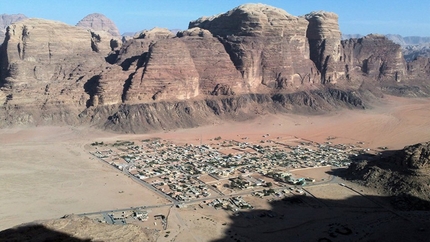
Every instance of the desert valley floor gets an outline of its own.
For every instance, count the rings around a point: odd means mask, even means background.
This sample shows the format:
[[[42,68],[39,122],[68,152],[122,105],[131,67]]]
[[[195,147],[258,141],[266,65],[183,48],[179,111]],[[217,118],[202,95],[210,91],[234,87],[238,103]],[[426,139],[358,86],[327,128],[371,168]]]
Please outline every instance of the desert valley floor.
[[[147,206],[169,203],[166,199],[142,186],[111,166],[96,159],[88,152],[90,143],[97,141],[112,142],[119,140],[139,140],[156,137],[179,144],[195,144],[204,143],[219,136],[226,140],[248,137],[249,142],[258,143],[262,136],[268,134],[274,137],[295,137],[322,143],[332,136],[332,143],[352,143],[363,142],[363,146],[372,149],[383,146],[389,149],[400,149],[407,145],[430,140],[430,99],[410,99],[387,96],[368,110],[340,110],[324,115],[301,116],[292,114],[264,115],[256,119],[240,123],[228,122],[192,129],[163,131],[159,133],[141,134],[117,134],[85,127],[18,127],[0,130],[0,186],[2,190],[0,197],[0,230],[36,220],[59,218],[66,214],[78,214],[132,207]],[[276,240],[277,232],[289,230],[278,227],[267,228],[262,224],[267,218],[253,219],[258,221],[250,222],[243,218],[234,218],[231,213],[210,208],[200,208],[197,204],[182,208],[163,207],[150,214],[169,213],[169,223],[166,231],[159,225],[155,226],[155,221],[149,221],[143,226],[160,231],[157,235],[159,241],[229,241],[258,241],[268,239]],[[295,205],[289,211],[293,220],[288,223],[288,229],[295,228],[294,232],[288,232],[292,239],[301,240],[315,239],[308,230],[323,234],[336,230],[336,217],[342,217],[343,212],[335,213],[337,205],[313,215],[313,220],[309,221],[308,216],[312,209],[312,203],[310,207]],[[393,214],[379,211],[379,207],[362,197],[358,198],[349,191],[340,192],[333,188],[338,186],[331,185],[309,188],[313,194],[327,203],[337,204],[349,199],[354,203],[372,210],[378,210],[380,224],[367,217],[347,214],[350,226],[372,221],[383,230],[392,225],[382,221],[393,220],[395,225],[403,224],[401,220],[392,219]],[[249,196],[250,200],[258,210],[273,210],[270,202]],[[246,228],[255,228],[257,223],[258,227],[253,233],[265,234],[265,238],[251,237],[245,232]],[[364,229],[354,234],[364,239],[367,233],[372,233],[373,229]],[[377,199],[378,193],[364,188],[356,188]],[[331,241],[356,241],[340,235]],[[331,176],[324,169],[319,176]],[[323,221],[324,226],[318,226],[317,221]],[[244,226],[236,226],[239,222]],[[344,223],[337,225],[343,227]]]

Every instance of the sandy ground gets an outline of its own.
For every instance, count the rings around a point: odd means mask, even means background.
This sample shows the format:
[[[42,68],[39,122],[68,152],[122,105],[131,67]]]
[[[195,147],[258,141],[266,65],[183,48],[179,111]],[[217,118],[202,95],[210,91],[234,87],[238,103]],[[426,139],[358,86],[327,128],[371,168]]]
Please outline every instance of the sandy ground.
[[[122,135],[85,128],[59,127],[19,128],[0,130],[0,186],[3,190],[0,194],[0,230],[22,223],[40,219],[57,218],[65,214],[80,213],[155,204],[167,202],[150,192],[111,167],[91,157],[84,146],[95,141],[136,140],[148,137],[158,137],[179,143],[212,143],[211,139],[221,136],[223,140],[228,139],[240,140],[245,137],[251,142],[278,137],[285,139],[306,139],[319,142],[326,142],[328,137],[336,137],[330,142],[337,143],[351,143],[364,142],[364,146],[371,148],[386,146],[391,149],[399,149],[407,145],[430,140],[430,99],[409,99],[388,97],[383,100],[384,103],[369,110],[344,110],[326,115],[303,116],[299,115],[267,115],[254,120],[240,123],[228,122],[223,124],[190,129],[141,135]],[[203,209],[197,213],[192,207],[184,210],[174,209],[168,226],[172,231],[168,237],[159,238],[168,241],[175,237],[177,241],[200,241],[207,234],[212,240],[224,234],[225,227],[222,223],[229,223],[231,216],[219,211]],[[313,174],[316,178],[323,178],[327,173],[323,175]],[[186,234],[192,229],[196,231],[192,236]],[[201,220],[202,215],[212,218]],[[211,233],[211,227],[215,232]]]
[[[367,110],[343,110],[325,115],[302,116],[298,115],[266,115],[251,121],[239,123],[228,122],[223,124],[157,134],[152,135],[178,142],[199,144],[201,138],[206,144],[209,140],[219,136],[223,139],[229,139],[240,140],[245,137],[252,142],[279,137],[292,140],[297,137],[318,142],[326,142],[328,137],[336,138],[329,141],[336,143],[350,143],[354,144],[362,140],[368,148],[376,148],[380,146],[386,146],[391,149],[399,149],[407,145],[430,140],[430,99],[409,99],[386,96],[379,105]],[[264,137],[267,133],[269,136]]]
[[[296,169],[290,170],[294,177],[305,177],[315,179],[315,182],[320,182],[326,180],[326,181],[330,179],[332,175],[328,174],[332,171],[332,166],[323,166],[325,167],[313,168],[308,168]]]
[[[119,208],[125,208],[133,206],[152,205],[167,202],[139,185],[110,166],[95,159],[84,150],[84,144],[90,141],[85,139],[91,134],[85,135],[79,130],[67,128],[46,128],[41,128],[25,130],[2,130],[0,137],[0,186],[3,190],[0,194],[0,230],[22,223],[42,219],[58,218],[66,214],[81,213]]]

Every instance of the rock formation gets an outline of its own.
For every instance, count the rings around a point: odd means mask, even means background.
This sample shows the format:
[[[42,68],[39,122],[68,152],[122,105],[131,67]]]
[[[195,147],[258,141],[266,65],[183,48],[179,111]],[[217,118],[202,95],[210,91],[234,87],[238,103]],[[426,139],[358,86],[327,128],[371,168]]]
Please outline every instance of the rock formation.
[[[185,44],[189,50],[198,74],[198,79],[199,93],[206,95],[213,95],[217,96],[222,95],[232,95],[236,94],[247,93],[246,85],[242,78],[240,72],[235,67],[228,54],[225,50],[223,44],[207,30],[196,28],[192,28],[185,31],[179,32],[178,36]]]
[[[343,58],[345,65],[346,76],[350,79],[367,79],[375,81],[395,81],[399,82],[402,81],[406,73],[406,63],[403,57],[401,47],[398,45],[388,40],[383,35],[369,35],[359,39],[351,39],[342,41],[344,55]]]
[[[107,32],[113,36],[118,38],[122,36],[121,35],[117,27],[114,22],[102,14],[98,13],[94,13],[88,15],[81,20],[75,25],[86,29],[90,29],[94,31],[103,31]]]
[[[25,15],[21,14],[10,14],[12,15],[6,14],[1,14],[0,17],[0,46],[2,42],[3,43],[5,36],[6,31],[6,27],[13,23],[26,19],[28,18]]]
[[[211,122],[217,117],[246,119],[263,112],[320,112],[337,106],[363,108],[367,106],[361,95],[365,93],[366,98],[385,92],[398,95],[424,96],[430,93],[427,82],[430,72],[427,58],[405,63],[400,46],[382,36],[374,35],[342,41],[336,14],[325,12],[314,12],[301,17],[292,16],[283,10],[262,4],[245,4],[223,14],[198,19],[190,22],[189,29],[175,34],[168,30],[158,28],[143,31],[122,43],[106,31],[104,18],[87,17],[82,23],[86,28],[69,26],[65,24],[46,20],[32,19],[13,24],[8,29],[5,43],[0,49],[0,102],[4,106],[0,114],[5,120],[0,125],[22,124],[89,123],[115,130],[129,132],[144,132],[150,127],[157,129],[168,127],[191,127]],[[147,125],[142,127],[132,122]],[[165,114],[174,110],[175,114]]]
[[[336,83],[338,79],[344,78],[345,72],[344,63],[342,60],[342,47],[340,42],[341,38],[341,35],[338,24],[338,16],[333,13],[325,12],[319,11],[321,12],[315,12],[305,15],[305,17],[309,22],[307,31],[307,35],[310,47],[310,58],[315,64],[317,68],[321,73],[321,83]]]
[[[430,142],[426,142],[408,146],[401,150],[393,151],[386,151],[385,155],[368,158],[352,163],[346,172],[345,177],[351,180],[373,188],[373,187],[388,195],[397,196],[394,201],[394,206],[404,209],[430,209],[430,190],[429,186],[430,176],[428,172],[430,168]]]
[[[59,110],[66,110],[76,106],[86,106],[87,98],[84,81],[104,69],[106,65],[104,57],[111,51],[109,47],[102,47],[110,44],[110,41],[87,30],[52,21],[39,19],[28,19],[13,24],[8,27],[5,43],[1,46],[2,55],[0,61],[0,85],[2,89],[1,95],[5,106],[21,108],[21,113],[26,108],[38,110],[46,108],[48,117]],[[26,120],[34,120],[35,115],[30,111]],[[7,114],[12,116],[17,115],[12,109],[8,109]],[[76,120],[76,116],[71,115],[72,120]],[[43,118],[39,121],[43,123]]]
[[[32,223],[20,225],[6,230],[0,231],[0,238],[4,241],[116,241],[120,240],[131,241],[155,241],[156,236],[156,232],[151,230],[140,228],[139,226],[130,224],[122,226],[116,226],[107,224],[103,224],[86,217],[82,217],[75,215],[67,215],[60,219],[41,221],[36,221]]]
[[[409,76],[413,76],[418,80],[422,80],[429,77],[430,75],[430,58],[421,57],[417,57],[414,61],[408,62],[407,67],[408,72]]]
[[[92,35],[92,43],[93,49],[97,52],[108,53],[111,51],[117,50],[121,47],[122,43],[122,38],[117,27],[114,22],[105,16],[101,14],[97,13],[93,13],[88,15],[78,22],[76,26],[90,31]]]
[[[292,90],[303,85],[311,85],[319,82],[318,70],[310,59],[309,45],[306,36],[308,21],[304,18],[292,16],[283,10],[262,4],[244,4],[224,14],[208,18],[203,18],[190,22],[189,28],[197,27],[208,30],[222,42],[236,68],[240,71],[247,88],[251,92],[268,92],[278,89],[287,89]]]

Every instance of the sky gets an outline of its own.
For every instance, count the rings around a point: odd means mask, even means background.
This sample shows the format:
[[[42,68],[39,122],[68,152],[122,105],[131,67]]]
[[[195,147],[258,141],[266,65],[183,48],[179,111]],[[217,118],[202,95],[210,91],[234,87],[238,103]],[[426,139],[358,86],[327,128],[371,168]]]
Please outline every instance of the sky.
[[[237,0],[202,0],[198,1],[172,0],[88,0],[0,0],[0,13],[13,14],[22,13],[28,17],[41,18],[60,21],[68,24],[74,25],[85,16],[92,13],[100,13],[114,21],[121,33],[130,32],[135,32],[156,27],[162,27],[170,29],[186,29],[189,22],[203,16],[210,16],[228,11],[239,5],[252,2],[252,0],[245,1]],[[424,0],[261,0],[253,3],[262,3],[283,9],[292,15],[299,16],[315,11],[321,10],[338,13],[340,30],[345,34],[359,34],[366,35],[371,33],[384,34],[399,34],[403,36],[430,36],[430,0]]]

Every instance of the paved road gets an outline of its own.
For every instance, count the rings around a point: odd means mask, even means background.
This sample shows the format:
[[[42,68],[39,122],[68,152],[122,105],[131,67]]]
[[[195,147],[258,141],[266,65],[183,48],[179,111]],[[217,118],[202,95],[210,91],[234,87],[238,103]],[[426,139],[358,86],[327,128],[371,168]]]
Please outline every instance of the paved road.
[[[134,181],[143,186],[153,191],[162,197],[166,198],[169,201],[175,205],[177,205],[179,202],[166,194],[155,188],[155,187],[148,183],[136,177],[129,173],[128,169],[130,165],[129,163],[128,165],[123,168],[122,173],[123,173],[128,176]],[[90,154],[92,155],[100,161],[111,166],[117,170],[118,172],[118,168],[108,163],[104,160],[91,153]]]
[[[91,212],[78,214],[79,215],[91,215],[104,214],[108,214],[120,212],[130,211],[135,210],[148,209],[166,207],[170,207],[174,205],[171,203],[167,204],[154,205],[146,206],[132,207],[126,208],[116,209],[100,211]]]
[[[194,204],[207,200],[221,199],[239,196],[249,195],[255,192],[263,191],[264,190],[268,188],[260,188],[258,189],[248,190],[234,193],[227,195],[221,195],[209,197],[195,199],[188,201],[172,203],[156,205],[146,206],[133,207],[117,209],[101,211],[91,212],[79,214],[77,215],[94,215],[106,213],[111,213],[127,211],[135,210],[140,209],[147,209],[165,207],[183,205]],[[273,189],[276,191],[280,191],[286,188],[284,187],[280,188]],[[314,185],[309,185],[306,187],[312,186]],[[327,181],[328,184],[331,181]],[[320,185],[322,184],[318,184],[316,185]]]
[[[166,198],[169,201],[175,205],[179,204],[179,202],[175,199],[164,193],[150,184],[136,177],[129,173],[128,169],[129,165],[128,165],[124,167],[123,172],[123,173],[127,175],[133,180],[139,184],[140,184],[153,191],[162,197]]]

